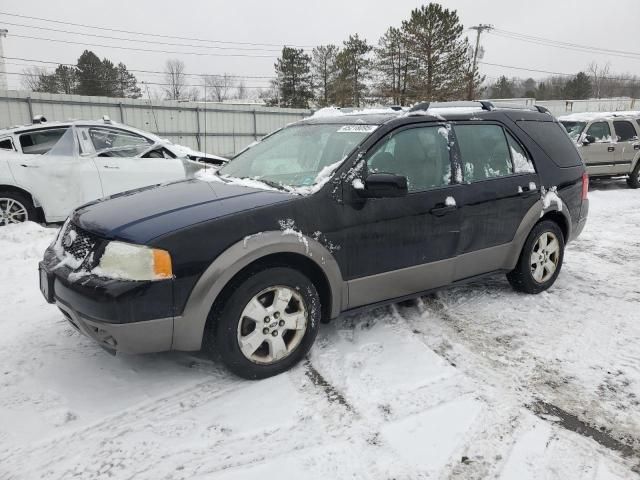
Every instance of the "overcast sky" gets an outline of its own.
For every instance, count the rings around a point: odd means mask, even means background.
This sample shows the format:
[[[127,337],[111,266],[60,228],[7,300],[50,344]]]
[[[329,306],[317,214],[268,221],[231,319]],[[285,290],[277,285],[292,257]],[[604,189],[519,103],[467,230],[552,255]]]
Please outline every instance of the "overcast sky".
[[[280,45],[311,45],[342,42],[350,34],[357,33],[374,44],[389,26],[397,26],[410,15],[410,10],[428,2],[413,0],[270,0],[210,0],[206,1],[130,0],[89,1],[5,0],[0,7],[0,12],[19,14],[87,25],[192,38]],[[9,36],[4,41],[5,56],[59,62],[74,63],[85,47],[116,62],[122,61],[131,69],[161,71],[167,58],[178,57],[186,63],[188,73],[232,73],[257,76],[272,75],[277,51],[222,50],[127,42],[119,40],[86,37],[13,25],[18,24],[128,38],[133,35],[84,28],[0,15],[0,26],[9,29]],[[621,51],[640,52],[639,38],[640,0],[618,0],[607,2],[592,0],[441,0],[442,4],[457,11],[465,27],[487,22],[502,30],[555,40]],[[640,55],[632,58],[576,51],[528,43],[487,33],[482,40],[485,51],[484,62],[542,70],[573,73],[585,68],[592,61],[611,64],[612,72],[627,72],[640,75]],[[264,55],[260,57],[232,57],[146,52],[112,48],[106,45],[187,52]],[[540,78],[544,74],[483,65],[480,70],[490,78],[500,75]],[[64,44],[51,41],[19,38],[15,34],[105,45],[99,46]],[[198,43],[171,39],[136,37],[149,41],[176,43]],[[140,80],[163,82],[160,76],[135,73]],[[246,79],[247,86],[267,86],[265,79]],[[19,76],[9,75],[9,87],[19,86]],[[7,72],[21,72],[24,66],[7,65]],[[29,63],[8,59],[12,63]],[[271,50],[278,47],[262,47]]]

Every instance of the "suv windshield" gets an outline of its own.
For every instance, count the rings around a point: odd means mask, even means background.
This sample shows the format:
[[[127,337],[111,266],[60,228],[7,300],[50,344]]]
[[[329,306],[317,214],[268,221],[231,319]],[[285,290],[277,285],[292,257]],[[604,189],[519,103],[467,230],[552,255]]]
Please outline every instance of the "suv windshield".
[[[276,185],[296,187],[309,186],[318,182],[320,172],[326,167],[342,162],[359,143],[378,127],[374,125],[363,125],[318,124],[314,125],[299,125],[286,128],[266,138],[259,143],[241,153],[219,171],[219,175],[253,179]]]
[[[586,126],[586,122],[570,121],[561,121],[560,123],[563,125],[569,136],[572,140],[577,141],[580,135]]]

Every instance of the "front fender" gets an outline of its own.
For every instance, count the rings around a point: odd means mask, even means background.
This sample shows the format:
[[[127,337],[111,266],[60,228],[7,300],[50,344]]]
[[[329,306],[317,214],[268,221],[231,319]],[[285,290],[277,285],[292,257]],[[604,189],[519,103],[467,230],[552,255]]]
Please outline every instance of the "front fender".
[[[189,296],[182,316],[174,318],[174,328],[172,350],[194,351],[200,349],[206,323],[211,307],[229,281],[244,268],[265,256],[280,253],[292,253],[305,256],[319,267],[327,279],[331,290],[331,300],[330,311],[332,319],[340,313],[345,286],[338,264],[327,248],[317,241],[300,233],[287,234],[280,231],[269,231],[250,236],[234,244],[217,257],[201,276]]]

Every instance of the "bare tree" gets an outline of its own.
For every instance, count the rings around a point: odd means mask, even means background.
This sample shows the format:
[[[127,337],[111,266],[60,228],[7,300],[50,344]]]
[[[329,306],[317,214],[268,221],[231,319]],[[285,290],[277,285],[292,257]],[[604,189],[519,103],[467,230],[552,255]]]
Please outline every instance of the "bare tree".
[[[217,102],[223,102],[231,97],[231,91],[233,87],[233,78],[230,74],[226,73],[222,75],[209,75],[204,77],[204,82],[206,86],[207,96],[206,100],[211,100]]]
[[[170,59],[166,61],[165,70],[165,83],[168,84],[164,87],[166,100],[180,100],[185,96],[187,87],[186,85],[185,64],[181,60],[175,59]]]
[[[237,84],[236,89],[236,98],[242,100],[247,98],[247,88],[245,83],[244,80],[240,80]]]
[[[24,69],[22,73],[21,80],[21,84],[24,89],[32,91],[39,91],[41,86],[41,82],[42,78],[48,75],[47,69],[40,67],[30,67]]]
[[[610,62],[607,62],[603,67],[599,66],[596,62],[592,62],[587,68],[588,73],[590,73],[592,81],[594,97],[601,98],[606,95],[604,90],[607,82],[607,78],[609,74],[610,70]]]

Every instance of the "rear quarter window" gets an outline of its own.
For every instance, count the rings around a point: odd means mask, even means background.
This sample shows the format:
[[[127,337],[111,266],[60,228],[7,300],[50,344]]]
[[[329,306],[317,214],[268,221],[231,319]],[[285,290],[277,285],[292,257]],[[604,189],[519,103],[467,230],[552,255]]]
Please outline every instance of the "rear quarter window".
[[[516,123],[551,159],[558,167],[572,167],[582,165],[582,160],[575,146],[564,129],[559,123],[553,122],[535,121],[521,120]]]

